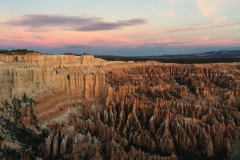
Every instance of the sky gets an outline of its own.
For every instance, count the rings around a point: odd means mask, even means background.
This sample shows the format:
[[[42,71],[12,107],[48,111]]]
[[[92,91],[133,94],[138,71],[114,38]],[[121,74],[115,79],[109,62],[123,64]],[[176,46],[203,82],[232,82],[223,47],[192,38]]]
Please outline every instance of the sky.
[[[182,54],[197,53],[215,50],[233,50],[240,49],[240,0],[36,0],[32,1],[28,0],[0,0],[0,49],[14,49],[23,48],[36,50],[45,53],[64,53],[68,52],[75,53],[84,53],[108,55],[136,56],[149,55]]]

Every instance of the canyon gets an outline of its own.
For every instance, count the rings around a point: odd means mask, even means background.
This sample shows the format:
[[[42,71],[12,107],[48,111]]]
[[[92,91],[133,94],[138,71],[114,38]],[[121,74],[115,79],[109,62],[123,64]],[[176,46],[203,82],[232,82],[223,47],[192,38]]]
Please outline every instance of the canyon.
[[[37,53],[24,55],[8,55],[0,54],[0,136],[0,159],[7,159],[119,159],[137,159],[162,160],[193,159],[226,159],[231,153],[231,146],[239,139],[240,131],[240,63],[183,64],[171,63],[163,63],[155,61],[138,62],[108,61],[87,54],[79,55],[46,55]]]

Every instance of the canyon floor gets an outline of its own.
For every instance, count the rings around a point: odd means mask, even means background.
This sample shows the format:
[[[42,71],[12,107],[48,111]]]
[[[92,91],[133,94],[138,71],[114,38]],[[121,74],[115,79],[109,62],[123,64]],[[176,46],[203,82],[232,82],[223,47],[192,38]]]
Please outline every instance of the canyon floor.
[[[232,151],[240,134],[240,63],[179,64],[173,63],[162,63],[154,61],[138,62],[109,61],[97,58],[92,55],[46,55],[38,54],[16,55],[8,55],[0,54],[0,159],[35,159],[39,160],[44,159],[114,159],[170,160],[183,159],[225,159],[236,156]]]

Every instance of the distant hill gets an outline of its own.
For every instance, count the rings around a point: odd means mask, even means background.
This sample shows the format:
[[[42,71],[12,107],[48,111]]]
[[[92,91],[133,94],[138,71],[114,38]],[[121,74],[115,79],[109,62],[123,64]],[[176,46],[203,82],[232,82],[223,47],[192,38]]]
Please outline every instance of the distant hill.
[[[207,59],[212,58],[240,58],[240,50],[233,50],[231,51],[221,50],[219,51],[203,52],[204,53],[189,54],[173,55],[164,55],[159,57],[164,58],[186,58],[188,59],[203,58]]]
[[[93,55],[97,58],[101,58],[110,61],[150,61],[152,60],[167,63],[180,63],[184,64],[189,63],[187,64],[200,63],[225,63],[236,62],[240,62],[240,50],[220,50],[218,51],[214,51],[206,52],[191,54],[181,54],[171,55],[151,56],[125,56],[105,55]],[[8,50],[0,49],[0,54],[11,55],[36,55],[43,54],[37,51],[24,49]],[[79,56],[83,54],[69,53],[65,53],[62,55],[72,55]],[[85,54],[87,53],[82,53]]]
[[[125,61],[142,61],[153,60],[161,62],[170,63],[223,63],[236,62],[240,62],[240,50],[233,50],[229,51],[223,50],[219,50],[221,51],[202,52],[204,53],[188,54],[171,55],[153,56],[134,56],[126,57],[122,56],[102,55],[95,55],[95,57],[100,58],[107,60],[114,61],[118,60]]]

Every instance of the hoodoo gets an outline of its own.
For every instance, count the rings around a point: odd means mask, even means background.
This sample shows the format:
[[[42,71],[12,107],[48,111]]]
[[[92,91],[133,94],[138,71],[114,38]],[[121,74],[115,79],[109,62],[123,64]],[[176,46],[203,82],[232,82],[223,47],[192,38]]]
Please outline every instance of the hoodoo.
[[[12,156],[11,159],[55,159],[59,158],[70,159],[120,159],[135,159],[164,160],[189,159],[193,156],[199,159],[226,157],[229,153],[234,142],[239,138],[240,130],[240,88],[240,63],[217,64],[185,64],[163,63],[154,61],[138,62],[107,61],[90,55],[55,55],[30,54],[26,55],[0,55],[0,127],[0,157]]]

